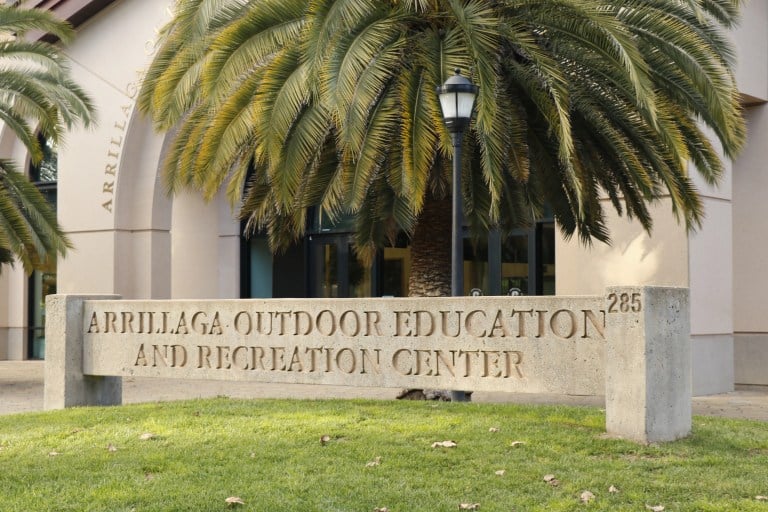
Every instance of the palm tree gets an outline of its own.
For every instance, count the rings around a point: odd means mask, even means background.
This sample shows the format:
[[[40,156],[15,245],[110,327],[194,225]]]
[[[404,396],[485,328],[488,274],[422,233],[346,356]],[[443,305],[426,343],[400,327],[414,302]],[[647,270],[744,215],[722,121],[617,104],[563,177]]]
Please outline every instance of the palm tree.
[[[57,46],[47,42],[26,40],[24,36],[32,32],[48,34],[66,43],[75,34],[70,26],[47,11],[0,5],[0,119],[26,148],[34,165],[42,163],[43,155],[40,138],[59,145],[66,130],[77,124],[90,125],[93,119],[94,107],[85,93],[71,78],[64,54]],[[62,256],[71,245],[57,222],[55,212],[40,193],[9,159],[0,159],[0,270],[3,264],[12,264],[16,257],[27,272],[50,265],[58,253]]]
[[[528,224],[548,206],[566,238],[576,233],[582,241],[609,241],[603,210],[608,206],[652,229],[648,204],[668,195],[677,218],[691,229],[701,225],[703,208],[689,174],[691,166],[709,183],[717,183],[724,165],[703,130],[711,128],[729,158],[743,145],[745,131],[732,72],[733,52],[724,32],[738,19],[739,0],[179,0],[173,19],[164,27],[159,48],[139,96],[139,108],[150,114],[158,130],[174,130],[173,143],[163,164],[163,177],[170,193],[189,185],[210,199],[223,187],[252,230],[265,230],[274,249],[285,247],[304,233],[308,208],[318,207],[332,217],[351,214],[356,220],[355,247],[364,262],[398,229],[410,235],[412,247],[411,295],[449,295],[450,136],[443,126],[435,90],[455,67],[467,71],[479,88],[476,117],[465,140],[462,185],[465,216],[476,233],[495,227],[506,230]]]

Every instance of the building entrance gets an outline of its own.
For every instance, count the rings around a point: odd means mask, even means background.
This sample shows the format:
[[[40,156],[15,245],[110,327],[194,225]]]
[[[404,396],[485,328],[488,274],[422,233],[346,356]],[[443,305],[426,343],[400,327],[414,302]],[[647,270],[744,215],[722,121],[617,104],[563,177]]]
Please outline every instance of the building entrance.
[[[326,298],[369,297],[374,296],[377,289],[375,281],[375,268],[367,268],[360,264],[354,254],[350,235],[346,233],[339,234],[317,234],[309,236],[309,297]]]
[[[404,234],[399,235],[393,245],[382,248],[369,269],[361,264],[355,256],[350,232],[325,229],[307,235],[284,253],[272,255],[264,237],[254,237],[244,243],[243,266],[242,273],[244,285],[241,297],[266,298],[316,298],[407,297],[411,262],[409,242]],[[555,295],[555,269],[554,265],[555,227],[551,220],[543,220],[528,229],[517,230],[505,236],[493,231],[486,237],[474,240],[465,237],[464,256],[465,295]]]
[[[44,359],[45,349],[45,299],[47,295],[56,293],[56,263],[55,259],[47,263],[47,268],[34,271],[28,281],[28,321],[27,356],[31,359]],[[43,158],[39,165],[29,165],[29,178],[52,207],[56,210],[57,206],[57,190],[58,168],[57,154],[52,142],[38,134],[38,141],[43,152]]]

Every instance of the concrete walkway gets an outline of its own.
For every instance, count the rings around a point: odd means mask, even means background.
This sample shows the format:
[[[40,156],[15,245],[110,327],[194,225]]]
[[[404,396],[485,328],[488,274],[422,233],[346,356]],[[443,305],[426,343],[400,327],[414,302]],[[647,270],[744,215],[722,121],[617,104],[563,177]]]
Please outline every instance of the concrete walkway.
[[[125,378],[123,382],[123,403],[137,403],[223,396],[238,398],[351,398],[394,399],[399,389],[272,384],[213,381],[199,381],[143,378]],[[0,361],[0,415],[43,410],[43,381],[44,361]],[[744,387],[730,393],[693,398],[693,414],[760,420],[768,422],[768,387]],[[523,403],[581,405],[603,407],[603,397],[589,397],[475,392],[472,398],[476,402]]]

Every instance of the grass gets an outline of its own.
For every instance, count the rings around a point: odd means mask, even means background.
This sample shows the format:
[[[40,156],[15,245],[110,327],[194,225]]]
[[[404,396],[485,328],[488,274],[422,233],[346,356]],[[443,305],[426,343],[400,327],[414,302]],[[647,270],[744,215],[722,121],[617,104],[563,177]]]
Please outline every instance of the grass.
[[[480,511],[646,511],[648,506],[664,506],[666,511],[768,511],[768,502],[755,499],[768,494],[768,424],[757,422],[696,417],[692,437],[675,443],[646,446],[604,437],[604,412],[590,408],[423,402],[240,400],[220,399],[81,409],[0,417],[0,511],[231,511],[224,499],[234,495],[246,503],[235,508],[245,511],[370,511],[385,507],[390,511],[456,511],[461,503],[480,503]],[[456,448],[432,448],[432,442],[456,440]],[[596,498],[582,504],[580,494],[588,489]],[[560,484],[548,485],[542,477],[553,473]],[[366,465],[380,456],[380,465]],[[144,433],[154,434],[151,439],[141,440]],[[612,485],[620,492],[607,492]]]

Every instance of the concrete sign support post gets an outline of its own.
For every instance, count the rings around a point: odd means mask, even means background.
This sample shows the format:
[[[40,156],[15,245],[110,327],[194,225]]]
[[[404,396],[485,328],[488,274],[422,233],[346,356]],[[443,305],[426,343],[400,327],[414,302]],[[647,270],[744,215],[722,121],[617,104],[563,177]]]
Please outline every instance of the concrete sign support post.
[[[120,300],[120,295],[81,296],[75,295],[49,295],[46,299],[46,344],[44,380],[44,406],[45,410],[88,405],[118,405],[122,403],[122,377],[114,376],[98,376],[84,375],[83,304],[85,300]]]
[[[638,287],[610,287],[606,297],[606,350],[605,354],[606,428],[609,435],[614,435],[644,443],[670,441],[687,436],[691,432],[692,418],[691,400],[692,392],[689,306],[689,290],[680,288]]]
[[[45,409],[58,409],[72,406],[121,404],[121,377],[125,376],[404,388],[467,389],[496,392],[601,395],[606,396],[606,428],[609,434],[644,443],[675,440],[689,434],[691,427],[691,362],[688,293],[685,289],[646,287],[609,288],[605,296],[502,296],[423,298],[190,300],[184,301],[125,301],[116,296],[51,295],[47,299],[45,390]]]

